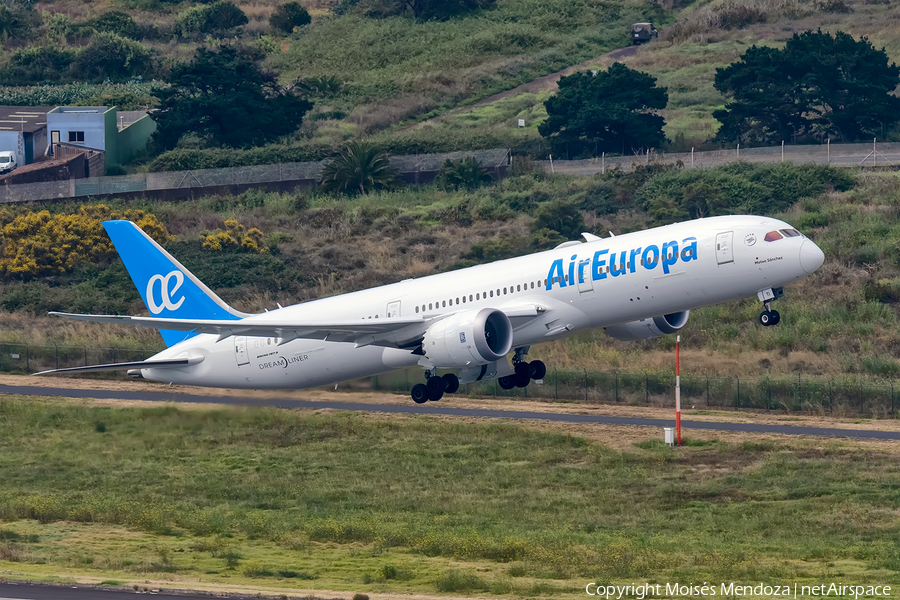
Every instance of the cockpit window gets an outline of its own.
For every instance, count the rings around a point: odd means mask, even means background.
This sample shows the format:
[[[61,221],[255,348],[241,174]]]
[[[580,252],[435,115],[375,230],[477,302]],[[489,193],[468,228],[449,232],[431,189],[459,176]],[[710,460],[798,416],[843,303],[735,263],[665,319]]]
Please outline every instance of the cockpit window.
[[[780,233],[784,235],[786,237],[794,237],[801,236],[800,232],[795,229],[791,228],[787,229],[780,230]]]
[[[776,241],[783,238],[782,234],[777,231],[770,231],[765,235],[764,240],[770,242]]]

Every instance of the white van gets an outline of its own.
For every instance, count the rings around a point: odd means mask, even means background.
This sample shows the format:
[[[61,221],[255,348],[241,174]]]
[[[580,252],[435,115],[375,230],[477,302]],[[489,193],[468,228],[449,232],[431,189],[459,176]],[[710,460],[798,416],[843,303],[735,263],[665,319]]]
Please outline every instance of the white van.
[[[11,151],[0,151],[0,174],[4,174],[10,172],[16,168],[17,166],[16,154]]]

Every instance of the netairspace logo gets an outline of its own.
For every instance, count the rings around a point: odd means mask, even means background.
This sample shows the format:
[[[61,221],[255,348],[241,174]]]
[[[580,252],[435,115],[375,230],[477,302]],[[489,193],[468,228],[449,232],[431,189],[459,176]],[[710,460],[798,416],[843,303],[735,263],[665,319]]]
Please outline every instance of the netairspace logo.
[[[602,597],[608,600],[621,600],[625,598],[633,598],[637,600],[658,596],[663,597],[705,597],[720,596],[727,597],[780,597],[788,598],[809,597],[851,597],[855,599],[862,597],[879,597],[891,595],[891,587],[875,585],[853,585],[834,583],[821,583],[817,585],[787,584],[768,584],[744,585],[733,583],[712,584],[705,582],[701,585],[676,583],[654,584],[608,585],[591,582],[584,588],[588,596]]]

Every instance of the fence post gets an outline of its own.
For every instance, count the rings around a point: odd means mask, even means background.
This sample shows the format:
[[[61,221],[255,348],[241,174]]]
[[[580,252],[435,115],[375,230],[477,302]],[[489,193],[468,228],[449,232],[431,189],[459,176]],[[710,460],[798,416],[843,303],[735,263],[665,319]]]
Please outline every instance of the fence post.
[[[558,390],[558,371],[554,370],[555,393],[555,399],[557,400],[559,399]]]
[[[894,383],[892,379],[890,383],[891,387],[891,409],[890,414],[894,414]]]
[[[30,372],[30,359],[29,346],[25,344],[26,364],[26,372]]]
[[[648,376],[645,372],[645,403],[649,405],[649,391]]]
[[[801,372],[798,371],[798,390],[797,395],[798,401],[797,410],[802,412],[802,387]]]
[[[587,402],[588,396],[588,379],[587,372],[585,369],[584,376],[584,390],[585,402]]]
[[[55,351],[55,367],[58,371],[59,367],[59,360],[58,347],[55,343],[54,345]]]
[[[833,413],[833,391],[832,387],[833,385],[833,381],[829,379],[829,411],[832,415]]]
[[[862,380],[859,380],[859,412],[862,413],[863,411],[863,397],[862,384]]]
[[[706,379],[706,389],[707,403],[707,407],[711,406],[710,405],[710,393],[709,376],[707,376]]]
[[[87,347],[83,347],[84,366],[88,366],[87,357]]]
[[[617,404],[619,401],[619,384],[618,375],[617,371],[614,372],[615,378],[615,400]]]

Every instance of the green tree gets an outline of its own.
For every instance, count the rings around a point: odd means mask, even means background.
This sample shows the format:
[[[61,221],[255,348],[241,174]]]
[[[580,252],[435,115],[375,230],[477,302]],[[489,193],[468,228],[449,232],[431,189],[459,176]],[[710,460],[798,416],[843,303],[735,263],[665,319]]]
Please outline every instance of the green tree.
[[[311,18],[307,10],[297,2],[291,1],[279,6],[272,14],[269,19],[270,26],[275,30],[290,34],[295,28],[311,23]]]
[[[625,152],[642,147],[658,147],[666,141],[663,131],[664,119],[651,111],[665,108],[668,101],[666,88],[657,87],[655,78],[645,73],[633,70],[620,63],[615,63],[606,71],[597,73],[581,72],[559,79],[559,92],[545,101],[548,117],[538,128],[541,135],[548,139],[557,147],[568,147],[569,152],[576,153],[606,151]]]
[[[158,110],[152,112],[158,126],[154,139],[157,144],[167,149],[173,148],[184,134],[193,133],[212,143],[234,147],[259,145],[295,131],[313,104],[278,85],[275,73],[263,71],[258,62],[260,56],[248,48],[227,44],[215,50],[200,47],[192,62],[180,64],[173,68],[168,79],[169,87],[155,90],[154,94],[159,100]]]
[[[747,50],[737,62],[717,70],[714,87],[730,99],[724,109],[716,110],[713,115],[722,125],[715,139],[722,141],[759,144],[769,144],[797,138],[853,140],[881,135],[885,129],[900,121],[900,99],[890,94],[900,83],[900,67],[890,63],[885,50],[876,50],[865,37],[855,40],[848,34],[839,31],[833,36],[828,33],[807,31],[793,36],[781,50],[754,46]]]
[[[321,176],[320,187],[321,191],[349,194],[361,193],[366,194],[377,190],[390,188],[399,183],[397,170],[391,167],[388,155],[370,144],[363,142],[351,142],[341,150],[337,157],[324,166]]]
[[[72,75],[82,80],[101,81],[108,79],[115,81],[127,80],[135,76],[143,76],[148,74],[153,66],[151,51],[140,43],[112,33],[100,33],[92,37],[91,42],[79,52],[71,66]]]
[[[437,175],[436,182],[439,186],[449,189],[474,189],[491,183],[493,179],[487,171],[483,169],[474,157],[468,157],[458,161],[446,160]]]

